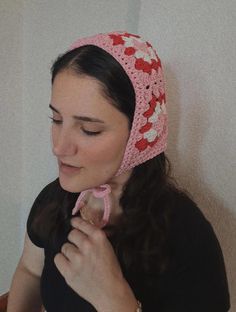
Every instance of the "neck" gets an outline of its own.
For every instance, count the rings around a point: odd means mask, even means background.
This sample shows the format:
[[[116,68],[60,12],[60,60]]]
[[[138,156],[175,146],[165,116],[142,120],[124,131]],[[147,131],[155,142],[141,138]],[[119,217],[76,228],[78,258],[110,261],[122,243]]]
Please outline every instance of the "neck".
[[[106,183],[110,185],[112,191],[111,198],[113,198],[112,203],[110,218],[108,225],[115,225],[118,221],[119,223],[119,219],[122,214],[123,210],[119,202],[120,198],[122,195],[123,191],[123,187],[130,177],[132,173],[132,169],[128,171],[121,174],[121,175],[114,177],[109,181]]]
[[[112,227],[118,223],[123,211],[122,207],[120,205],[119,201],[122,194],[125,183],[126,183],[131,175],[132,169],[118,176],[114,177],[107,182],[111,188],[111,194],[109,194],[109,197],[111,205],[110,217],[109,219],[108,226]],[[86,196],[86,202],[80,210],[80,214],[82,218],[96,225],[100,225],[101,218],[104,212],[104,201],[99,198],[93,196],[92,192],[89,192]]]
[[[107,182],[107,184],[109,184],[112,190],[112,192],[116,197],[121,195],[123,188],[125,184],[128,180],[130,177],[132,173],[132,169],[130,169],[130,170],[123,173],[118,176],[113,177],[112,179]]]

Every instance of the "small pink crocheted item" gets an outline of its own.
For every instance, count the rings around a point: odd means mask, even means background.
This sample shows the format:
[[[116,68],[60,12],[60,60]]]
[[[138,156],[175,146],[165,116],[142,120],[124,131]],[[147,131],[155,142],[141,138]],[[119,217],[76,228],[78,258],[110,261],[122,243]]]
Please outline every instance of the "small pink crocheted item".
[[[87,45],[94,45],[101,48],[113,56],[121,65],[130,79],[134,87],[136,102],[135,111],[132,126],[122,162],[116,176],[156,156],[166,150],[167,144],[167,133],[168,135],[166,106],[165,87],[161,62],[155,50],[149,42],[142,40],[140,36],[123,31],[117,31],[106,33],[80,39],[70,46],[70,50]],[[80,195],[78,199],[79,202],[83,196],[84,191]],[[104,208],[104,218],[108,212]],[[79,207],[79,203],[76,205]]]
[[[84,203],[84,199],[89,192],[93,192],[92,193],[95,198],[99,198],[103,199],[104,205],[104,212],[101,224],[101,227],[105,226],[109,220],[110,213],[111,207],[110,208],[111,204],[109,199],[109,195],[111,192],[111,188],[108,184],[104,184],[97,188],[89,189],[80,193],[80,194],[72,211],[72,215],[76,215],[76,214],[82,207]]]

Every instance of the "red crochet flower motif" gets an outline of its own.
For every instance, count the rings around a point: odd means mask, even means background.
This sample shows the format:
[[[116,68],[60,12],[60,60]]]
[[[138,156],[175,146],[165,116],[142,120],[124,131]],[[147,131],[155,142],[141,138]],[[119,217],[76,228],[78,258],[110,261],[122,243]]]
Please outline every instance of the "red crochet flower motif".
[[[142,138],[142,139],[137,142],[136,142],[135,146],[140,152],[145,150],[148,146],[148,141],[146,139]]]
[[[153,124],[157,122],[158,122],[159,117],[164,111],[165,110],[164,103],[160,104],[161,102],[157,101],[160,99],[153,94],[151,101],[149,102],[150,106],[148,110],[143,114],[147,119],[147,120],[146,124],[138,131],[142,134],[142,139],[136,142],[135,146],[139,151],[143,151],[149,146],[151,147],[155,145],[159,138],[159,137],[158,133],[156,129],[153,129]]]
[[[123,45],[124,44],[124,40],[123,40],[121,35],[118,35],[112,34],[111,33],[110,38],[113,39],[113,45],[117,45],[122,44]]]
[[[134,55],[136,59],[135,63],[135,67],[137,70],[141,70],[151,75],[152,69],[157,70],[160,65],[160,61],[156,53],[153,49],[150,43],[142,41],[139,36],[130,34],[128,33],[124,33],[126,34],[111,34],[110,37],[113,41],[113,45],[123,45],[126,47],[124,52],[126,56],[127,55],[130,56]]]
[[[155,51],[152,47],[150,43],[142,41],[139,36],[134,35],[127,33],[123,33],[121,34],[111,34],[110,37],[113,41],[113,45],[122,45],[125,47],[124,54],[128,56],[132,56],[135,57],[135,69],[140,70],[151,75],[150,80],[155,82],[152,86],[152,97],[149,103],[149,108],[142,114],[147,120],[145,125],[141,127],[139,131],[142,135],[142,139],[136,142],[135,146],[139,151],[143,151],[149,146],[151,147],[157,143],[159,136],[157,129],[154,129],[153,124],[158,122],[160,114],[165,113],[165,101],[164,84],[162,80],[162,76],[161,63]]]

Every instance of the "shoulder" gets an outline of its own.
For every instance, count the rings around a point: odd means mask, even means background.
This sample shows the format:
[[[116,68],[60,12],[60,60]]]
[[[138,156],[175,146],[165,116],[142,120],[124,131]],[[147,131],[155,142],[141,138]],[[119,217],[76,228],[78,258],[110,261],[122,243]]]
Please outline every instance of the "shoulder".
[[[49,220],[48,216],[52,210],[53,204],[58,202],[60,196],[64,196],[65,191],[61,188],[58,177],[57,179],[46,185],[40,192],[34,201],[29,214],[27,221],[27,232],[30,239],[35,245],[42,248],[44,244],[42,237],[39,233],[43,232],[43,227],[45,228],[48,220]]]
[[[170,253],[170,264],[167,271],[163,274],[158,287],[160,294],[160,298],[164,297],[169,298],[168,304],[175,311],[185,310],[182,307],[189,307],[188,311],[227,311],[229,304],[229,296],[226,272],[222,251],[218,240],[212,225],[195,202],[187,195],[176,190],[174,193],[168,195],[170,199],[169,237],[168,242]],[[194,306],[193,310],[190,309]]]
[[[184,194],[179,194],[176,198],[176,203],[173,208],[170,227],[170,241],[172,260],[171,274],[174,280],[177,281],[176,287],[178,286],[184,289],[189,287],[189,297],[195,298],[196,293],[201,294],[202,305],[206,307],[214,304],[217,311],[225,311],[223,307],[229,305],[229,297],[227,280],[224,259],[219,241],[212,225],[194,201]]]
[[[59,180],[59,178],[58,178],[56,179],[45,186],[39,193],[34,202],[34,204],[37,204],[37,202],[46,201],[47,201],[53,198],[58,191],[64,192],[60,185]]]
[[[171,225],[173,230],[180,230],[180,229],[192,232],[200,227],[203,230],[211,227],[209,221],[205,216],[202,210],[198,206],[194,200],[190,198],[187,194],[180,192],[175,191],[173,203],[171,206]]]
[[[180,192],[176,192],[174,198],[173,205],[171,206],[170,221],[170,234],[171,244],[173,248],[180,251],[192,253],[200,252],[206,252],[210,247],[220,249],[218,240],[215,233],[212,225],[198,206],[194,200],[184,193]]]
[[[33,204],[31,209],[30,214],[32,214],[35,210],[42,209],[42,207],[44,207],[46,203],[48,203],[54,200],[58,195],[58,194],[63,193],[63,190],[60,185],[58,177],[57,179],[53,181],[48,184],[40,191]]]

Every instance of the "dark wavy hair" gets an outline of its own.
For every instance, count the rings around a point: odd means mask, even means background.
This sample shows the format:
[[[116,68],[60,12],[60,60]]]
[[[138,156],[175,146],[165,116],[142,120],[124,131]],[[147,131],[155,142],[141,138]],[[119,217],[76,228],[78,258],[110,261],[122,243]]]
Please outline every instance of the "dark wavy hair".
[[[114,249],[125,271],[145,272],[150,273],[153,269],[157,272],[162,273],[168,267],[169,259],[169,252],[167,243],[169,236],[170,213],[173,208],[178,191],[172,178],[170,178],[170,164],[164,152],[157,156],[134,168],[130,177],[124,187],[122,196],[120,202],[123,212],[119,226],[116,227],[111,239]],[[52,77],[52,85],[57,74],[65,70],[71,70],[78,75],[86,75],[97,79],[101,84],[104,95],[112,100],[113,105],[120,111],[128,117],[131,127],[134,114],[135,106],[135,94],[133,86],[129,78],[122,67],[109,53],[98,47],[91,45],[87,45],[75,49],[59,56],[54,63],[51,69]],[[74,204],[78,194],[67,192],[58,187],[58,202],[53,204],[52,207],[54,224],[50,231],[50,236],[56,244],[63,229],[69,231],[70,227],[69,221],[70,217],[68,207]],[[57,209],[59,204],[62,209]]]

